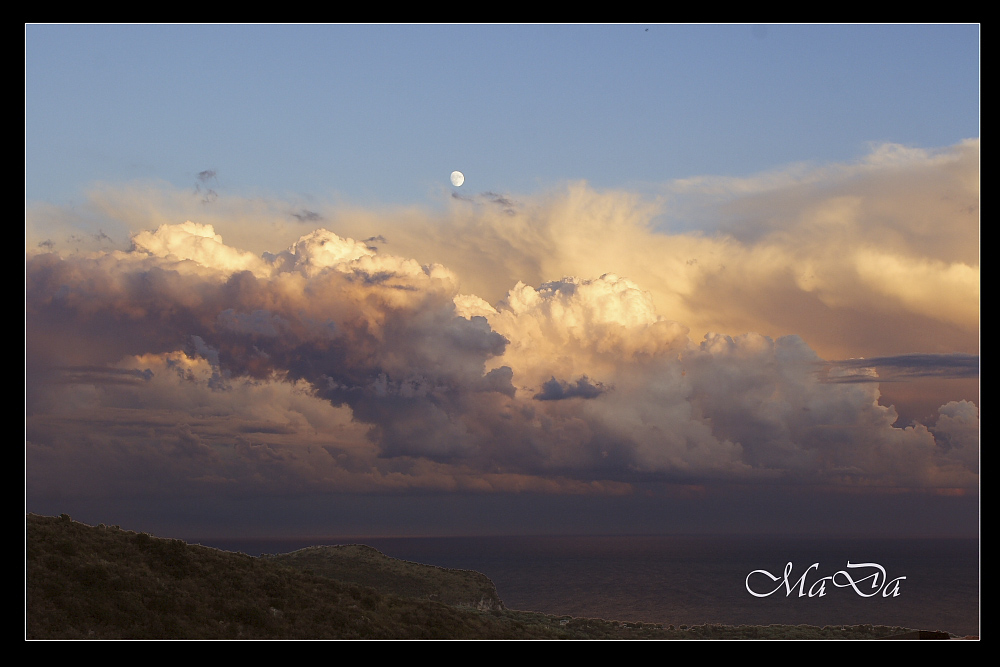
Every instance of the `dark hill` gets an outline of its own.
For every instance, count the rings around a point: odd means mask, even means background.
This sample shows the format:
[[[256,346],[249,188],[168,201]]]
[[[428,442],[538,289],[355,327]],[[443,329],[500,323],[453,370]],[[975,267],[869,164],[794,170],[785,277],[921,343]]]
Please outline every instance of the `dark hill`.
[[[264,556],[268,560],[342,581],[374,588],[381,593],[410,598],[426,599],[462,607],[471,607],[484,611],[505,609],[493,582],[483,574],[475,571],[450,569],[409,562],[389,557],[366,545],[353,544],[336,546],[315,546],[290,553]]]
[[[446,569],[394,560],[367,546],[316,547],[280,556],[257,558],[101,525],[94,527],[73,521],[68,517],[26,516],[26,638],[31,639],[129,639],[152,638],[215,639],[540,639],[657,638],[661,639],[822,638],[876,638],[903,634],[908,629],[866,626],[816,628],[808,626],[734,626],[706,625],[665,629],[659,625],[552,616],[504,609],[490,580],[479,573]]]

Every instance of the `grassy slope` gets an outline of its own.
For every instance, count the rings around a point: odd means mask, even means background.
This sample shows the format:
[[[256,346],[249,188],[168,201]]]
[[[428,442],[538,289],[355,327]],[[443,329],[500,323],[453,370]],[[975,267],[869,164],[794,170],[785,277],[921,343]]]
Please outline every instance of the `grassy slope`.
[[[104,526],[91,527],[63,517],[27,516],[26,635],[29,639],[62,638],[136,638],[411,639],[418,638],[481,639],[716,638],[871,638],[902,634],[906,629],[866,626],[823,628],[804,626],[697,626],[677,630],[649,624],[571,618],[502,609],[491,581],[479,573],[443,569],[391,559],[368,547],[312,548],[277,557],[257,558]]]

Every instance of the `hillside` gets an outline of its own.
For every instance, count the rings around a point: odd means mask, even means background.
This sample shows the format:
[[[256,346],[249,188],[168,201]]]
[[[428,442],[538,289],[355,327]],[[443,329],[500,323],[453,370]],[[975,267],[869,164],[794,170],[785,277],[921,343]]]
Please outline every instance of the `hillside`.
[[[472,638],[559,637],[568,635],[557,625],[550,631],[543,625],[528,627],[517,618],[434,601],[381,593],[373,588],[298,569],[270,559],[252,557],[102,525],[95,527],[72,521],[65,515],[58,517],[27,516],[27,638]]]
[[[268,560],[342,581],[376,589],[381,593],[436,601],[451,605],[474,608],[487,611],[505,609],[493,582],[481,573],[468,570],[449,569],[409,562],[389,557],[369,546],[355,544],[335,546],[315,546],[289,553],[263,556]]]
[[[903,634],[908,629],[868,626],[814,628],[809,626],[672,626],[564,617],[504,609],[491,581],[480,573],[440,568],[394,560],[366,546],[315,547],[288,554],[258,558],[101,525],[90,526],[62,517],[26,516],[26,638],[31,639],[133,639],[156,638],[216,639],[608,639],[877,638]]]

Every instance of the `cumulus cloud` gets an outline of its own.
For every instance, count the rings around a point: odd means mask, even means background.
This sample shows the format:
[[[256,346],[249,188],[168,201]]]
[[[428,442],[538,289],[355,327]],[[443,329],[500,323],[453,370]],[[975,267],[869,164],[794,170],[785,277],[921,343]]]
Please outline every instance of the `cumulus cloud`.
[[[978,213],[969,208],[978,198],[978,141],[935,152],[879,147],[857,165],[797,169],[744,182],[696,181],[675,185],[664,201],[646,201],[630,193],[593,191],[581,183],[541,196],[512,198],[486,193],[483,207],[455,201],[444,212],[320,210],[338,229],[296,230],[287,203],[220,197],[209,216],[167,190],[95,194],[91,204],[103,221],[127,220],[128,237],[116,251],[26,240],[26,395],[30,488],[96,485],[368,491],[436,490],[625,493],[639,483],[768,482],[856,487],[969,488],[978,485],[978,409],[973,401],[946,401],[927,424],[898,425],[896,409],[880,402],[879,381],[970,376],[978,366]],[[719,221],[713,233],[671,232],[669,210],[686,196],[712,200]],[[29,226],[59,217],[49,206],[29,214]],[[281,246],[265,246],[262,239],[289,236]],[[379,247],[389,237],[394,255]]]
[[[448,266],[463,292],[497,304],[517,282],[537,287],[570,276],[588,280],[609,273],[628,278],[648,292],[658,313],[687,327],[695,339],[714,331],[754,331],[773,337],[799,334],[826,359],[921,353],[978,353],[979,253],[979,140],[970,140],[938,151],[879,144],[854,164],[801,165],[743,178],[698,177],[666,184],[656,199],[621,191],[596,191],[581,182],[532,196],[504,196],[443,201],[444,212],[417,208],[355,209],[337,204],[311,206],[339,236],[366,239],[379,235],[392,240],[393,253],[420,263]],[[64,229],[71,223],[103,228],[115,239],[186,219],[210,225],[234,247],[250,250],[257,256],[293,244],[302,234],[299,222],[287,218],[292,204],[277,200],[219,197],[209,213],[183,193],[158,185],[94,189],[87,203],[65,212],[50,206],[28,207],[25,248],[36,251],[38,243],[50,239],[57,249],[68,247]]]
[[[531,489],[620,492],[636,481],[762,480],[915,486],[974,485],[978,450],[969,405],[945,406],[935,427],[896,428],[893,409],[879,405],[876,385],[824,382],[815,371],[822,360],[801,338],[711,334],[695,345],[684,326],[658,315],[651,295],[634,282],[610,273],[594,279],[567,277],[534,287],[518,282],[497,305],[459,291],[456,276],[444,267],[388,255],[324,229],[305,235],[284,251],[258,257],[226,245],[212,227],[189,222],[135,235],[131,252],[112,251],[92,256],[32,255],[26,264],[29,462],[47,460],[58,451],[72,460],[74,437],[89,440],[88,456],[122,456],[147,476],[170,470],[187,485],[248,484],[277,489],[291,483],[334,489]],[[830,374],[858,372],[848,363]],[[154,434],[137,449],[139,433]]]
[[[175,262],[189,260],[199,267],[205,267],[227,272],[247,270],[262,276],[268,272],[259,257],[247,252],[238,250],[224,244],[220,235],[216,234],[211,225],[204,225],[188,221],[178,225],[162,225],[154,232],[140,232],[132,237],[133,257],[144,255],[171,260]]]
[[[533,387],[553,376],[563,377],[590,374],[599,378],[625,363],[654,358],[680,349],[687,341],[687,328],[657,314],[650,294],[631,281],[613,274],[606,274],[599,278],[587,280],[570,277],[540,285],[537,289],[519,282],[494,309],[475,299],[459,300],[461,311],[469,314],[482,312],[492,326],[511,341],[499,363],[507,363],[521,370],[520,380]]]
[[[940,407],[938,420],[931,429],[939,446],[944,450],[943,457],[956,463],[959,468],[978,472],[980,455],[979,448],[980,436],[979,409],[973,402],[964,400],[951,402]]]

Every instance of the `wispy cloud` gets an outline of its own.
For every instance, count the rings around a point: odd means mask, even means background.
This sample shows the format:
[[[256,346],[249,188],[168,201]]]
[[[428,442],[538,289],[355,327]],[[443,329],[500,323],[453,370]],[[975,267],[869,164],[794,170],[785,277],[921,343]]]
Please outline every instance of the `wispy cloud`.
[[[218,193],[213,189],[208,187],[208,183],[217,182],[217,172],[213,169],[209,169],[198,172],[197,177],[198,183],[195,184],[195,194],[201,196],[201,203],[206,204],[214,202],[218,199]]]
[[[300,209],[300,210],[291,214],[295,218],[300,222],[317,222],[323,220],[323,217],[317,212],[305,209]]]
[[[957,353],[949,354],[936,354],[916,353],[863,359],[851,359],[832,362],[840,372],[836,375],[826,375],[825,382],[887,382],[921,378],[955,379],[960,378],[978,378],[980,371],[980,360],[978,355]],[[861,372],[850,373],[851,369]],[[873,368],[877,373],[871,374]]]

